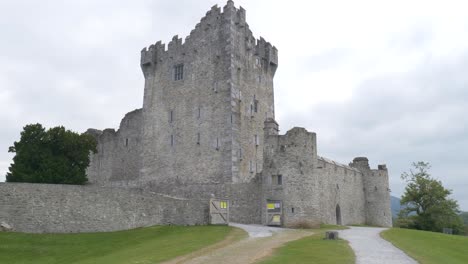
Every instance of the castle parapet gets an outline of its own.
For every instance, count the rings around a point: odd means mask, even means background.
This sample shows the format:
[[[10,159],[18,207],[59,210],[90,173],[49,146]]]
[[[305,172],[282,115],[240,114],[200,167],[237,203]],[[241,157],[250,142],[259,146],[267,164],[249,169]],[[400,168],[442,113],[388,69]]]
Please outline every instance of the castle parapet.
[[[384,164],[380,165],[378,165],[378,170],[385,171],[387,171],[387,166]]]
[[[271,68],[273,76],[276,71],[278,64],[278,50],[263,38],[261,36],[260,38],[257,42],[255,53],[265,61],[261,63],[265,63],[266,68]]]
[[[369,161],[367,157],[357,157],[353,159],[353,162],[348,165],[351,167],[353,167],[362,170],[370,170]]]
[[[142,70],[145,77],[152,75],[156,69],[156,66],[158,62],[158,60],[162,59],[162,55],[164,54],[165,50],[165,44],[163,44],[159,41],[153,45],[149,46],[149,48],[143,48],[141,52],[141,56],[140,65]]]

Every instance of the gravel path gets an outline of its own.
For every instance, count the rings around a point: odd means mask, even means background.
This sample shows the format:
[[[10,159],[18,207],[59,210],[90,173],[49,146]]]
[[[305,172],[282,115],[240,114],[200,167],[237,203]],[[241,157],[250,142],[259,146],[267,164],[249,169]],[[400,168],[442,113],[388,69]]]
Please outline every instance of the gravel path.
[[[273,227],[261,225],[250,225],[234,223],[231,223],[228,225],[233,226],[242,229],[248,233],[250,237],[254,238],[267,237],[271,236],[275,233],[278,233],[290,230],[291,229],[277,227]]]
[[[304,230],[297,230],[256,225],[247,225],[230,223],[230,225],[241,229],[247,232],[249,236],[237,241],[233,241],[228,238],[220,243],[185,256],[179,257],[163,264],[178,264],[182,263],[187,264],[245,264],[254,263],[272,254],[275,248],[281,247],[284,243],[314,234],[313,232]],[[238,232],[242,232],[240,229]]]
[[[350,229],[339,231],[340,237],[349,241],[351,247],[354,251],[356,256],[356,264],[413,264],[417,262],[408,256],[402,251],[394,246],[389,242],[381,238],[379,234],[387,228],[357,227],[350,227]]]

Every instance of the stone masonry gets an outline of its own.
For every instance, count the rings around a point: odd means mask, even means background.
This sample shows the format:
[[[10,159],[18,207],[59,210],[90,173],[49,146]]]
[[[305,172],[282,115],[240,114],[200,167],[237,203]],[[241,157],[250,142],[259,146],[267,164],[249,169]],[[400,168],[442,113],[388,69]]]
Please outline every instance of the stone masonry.
[[[336,224],[366,224],[391,227],[390,199],[387,167],[379,164],[377,171],[370,169],[367,158],[357,157],[347,166],[317,155],[317,135],[297,126],[283,135],[278,135],[279,127],[275,119],[273,79],[278,66],[278,50],[263,38],[255,39],[246,21],[246,11],[229,0],[223,8],[213,6],[184,40],[175,35],[167,46],[159,41],[142,50],[140,65],[145,79],[143,106],[125,115],[118,129],[88,130],[98,141],[98,153],[91,155],[91,163],[87,171],[90,186],[60,186],[29,184],[0,184],[0,221],[5,221],[18,231],[33,232],[72,232],[117,230],[157,224],[206,224],[208,220],[208,202],[210,198],[230,199],[230,221],[244,223],[271,224],[269,202],[274,201],[281,206],[280,225],[293,226],[305,222]]]

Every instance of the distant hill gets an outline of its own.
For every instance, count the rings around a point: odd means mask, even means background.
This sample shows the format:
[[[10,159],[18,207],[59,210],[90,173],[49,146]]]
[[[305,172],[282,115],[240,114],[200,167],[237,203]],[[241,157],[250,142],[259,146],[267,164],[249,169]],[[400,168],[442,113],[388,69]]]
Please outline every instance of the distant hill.
[[[391,206],[392,216],[393,218],[397,218],[399,213],[401,209],[400,200],[402,199],[392,196],[391,197]]]

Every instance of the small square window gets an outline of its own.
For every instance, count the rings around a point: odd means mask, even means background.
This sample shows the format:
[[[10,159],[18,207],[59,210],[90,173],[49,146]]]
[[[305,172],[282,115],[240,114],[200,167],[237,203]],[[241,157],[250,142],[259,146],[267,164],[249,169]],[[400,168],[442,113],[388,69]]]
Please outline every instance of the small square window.
[[[179,64],[179,65],[174,66],[174,80],[182,80],[183,78],[183,74],[184,66],[183,64]]]
[[[276,185],[282,185],[282,175],[272,175],[271,178],[271,184]]]

